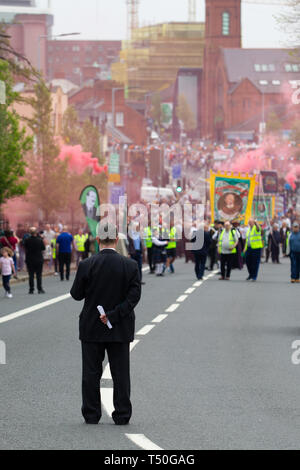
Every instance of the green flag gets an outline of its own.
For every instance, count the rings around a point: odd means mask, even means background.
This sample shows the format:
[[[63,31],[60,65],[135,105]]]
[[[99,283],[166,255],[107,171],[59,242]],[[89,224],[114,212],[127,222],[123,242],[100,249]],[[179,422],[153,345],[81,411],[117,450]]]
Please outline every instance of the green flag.
[[[90,185],[85,187],[82,191],[80,196],[80,200],[86,219],[90,231],[93,237],[95,238],[97,234],[97,228],[100,218],[100,200],[99,196],[98,191],[94,186]]]

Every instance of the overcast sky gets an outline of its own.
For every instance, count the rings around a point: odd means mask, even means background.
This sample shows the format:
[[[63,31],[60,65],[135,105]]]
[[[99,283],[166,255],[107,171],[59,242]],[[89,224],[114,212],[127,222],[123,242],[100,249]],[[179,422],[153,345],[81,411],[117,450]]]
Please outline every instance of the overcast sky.
[[[55,19],[53,33],[57,34],[69,32],[81,32],[81,39],[126,39],[126,0],[52,0],[52,8]],[[287,39],[278,26],[276,18],[282,11],[282,7],[271,5],[258,5],[244,4],[242,10],[243,38],[243,47],[284,47],[288,45]],[[140,25],[166,21],[186,21],[188,17],[188,0],[140,0]],[[197,0],[197,20],[204,21],[205,13],[204,0]],[[47,0],[36,0],[37,5],[43,7],[47,6]]]

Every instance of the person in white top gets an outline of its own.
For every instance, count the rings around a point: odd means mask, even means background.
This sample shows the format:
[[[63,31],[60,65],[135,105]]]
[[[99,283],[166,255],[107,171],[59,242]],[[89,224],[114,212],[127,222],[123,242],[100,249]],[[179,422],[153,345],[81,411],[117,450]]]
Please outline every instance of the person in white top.
[[[0,267],[2,275],[2,281],[5,292],[5,296],[9,298],[13,297],[11,293],[10,284],[10,279],[12,274],[15,274],[15,268],[13,260],[10,256],[10,249],[6,247],[4,247],[1,251],[2,257],[1,255],[0,262]]]

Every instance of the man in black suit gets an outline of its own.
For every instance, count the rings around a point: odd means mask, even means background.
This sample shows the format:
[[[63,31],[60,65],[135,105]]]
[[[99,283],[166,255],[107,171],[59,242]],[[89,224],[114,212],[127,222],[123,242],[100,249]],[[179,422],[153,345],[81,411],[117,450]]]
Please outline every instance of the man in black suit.
[[[136,262],[120,255],[116,252],[118,237],[116,226],[109,224],[100,224],[97,240],[100,246],[100,252],[80,263],[71,291],[72,297],[76,300],[85,300],[79,323],[80,335],[82,346],[83,375],[82,384],[82,395],[83,399],[82,410],[83,416],[87,424],[97,424],[101,417],[100,380],[103,372],[102,365],[106,349],[114,386],[113,400],[115,409],[112,415],[115,424],[122,425],[128,424],[132,413],[132,406],[130,400],[129,343],[134,340],[135,318],[134,309],[140,300],[141,292],[141,287],[138,266]],[[100,316],[97,306],[102,306],[105,314]]]
[[[24,245],[26,257],[25,258],[26,263],[29,276],[29,294],[34,294],[34,276],[36,273],[37,282],[38,294],[44,294],[45,292],[42,287],[42,274],[44,258],[43,257],[43,253],[45,250],[45,245],[41,237],[39,236],[35,227],[30,228],[30,236],[24,240]]]

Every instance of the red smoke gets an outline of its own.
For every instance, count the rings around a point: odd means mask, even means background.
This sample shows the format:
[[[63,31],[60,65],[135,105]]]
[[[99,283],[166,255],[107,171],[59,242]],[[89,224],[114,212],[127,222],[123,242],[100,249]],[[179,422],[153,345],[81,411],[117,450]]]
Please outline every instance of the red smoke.
[[[58,158],[63,161],[68,160],[68,167],[71,171],[80,175],[84,173],[87,168],[91,168],[94,175],[102,173],[107,171],[107,165],[100,166],[97,158],[92,158],[92,153],[88,152],[83,152],[81,145],[72,146],[62,145],[60,153]]]

